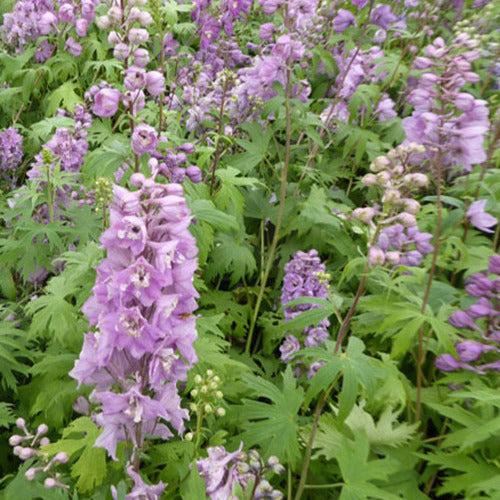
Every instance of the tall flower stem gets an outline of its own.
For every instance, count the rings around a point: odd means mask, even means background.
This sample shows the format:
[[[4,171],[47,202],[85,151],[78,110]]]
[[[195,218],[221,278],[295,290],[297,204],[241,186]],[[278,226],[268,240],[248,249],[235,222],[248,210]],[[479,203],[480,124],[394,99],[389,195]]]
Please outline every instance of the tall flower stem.
[[[253,336],[261,304],[263,299],[268,278],[272,267],[274,263],[274,258],[277,246],[279,240],[285,205],[288,174],[290,161],[291,139],[291,111],[290,107],[291,93],[291,69],[288,68],[286,74],[285,111],[286,109],[286,136],[284,164],[281,177],[280,201],[275,229],[267,262],[262,278],[260,288],[254,308],[245,348],[245,353],[249,355],[251,350]]]
[[[442,219],[442,180],[441,157],[436,161],[436,176],[437,198],[437,218],[434,239],[435,243],[434,248],[432,262],[427,283],[421,308],[421,314],[424,314],[428,304],[431,289],[437,266],[437,261],[440,245],[440,239]],[[415,416],[417,421],[420,421],[421,411],[421,399],[423,375],[422,367],[425,360],[426,353],[424,349],[424,324],[419,328],[418,337],[417,370],[417,390]]]
[[[217,166],[220,158],[221,152],[221,137],[223,125],[223,120],[228,81],[229,76],[225,75],[224,78],[223,91],[219,111],[218,123],[216,148],[214,160],[210,170],[211,174],[210,189],[210,196],[214,195],[213,194],[215,181],[215,175]]]

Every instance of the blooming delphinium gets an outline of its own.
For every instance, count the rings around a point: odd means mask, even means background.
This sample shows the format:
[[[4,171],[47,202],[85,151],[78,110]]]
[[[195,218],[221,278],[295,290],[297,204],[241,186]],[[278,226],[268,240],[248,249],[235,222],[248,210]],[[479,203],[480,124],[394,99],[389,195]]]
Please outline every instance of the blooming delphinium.
[[[2,173],[2,177],[7,180],[10,184],[14,184],[17,176],[16,169],[21,164],[23,156],[23,138],[15,128],[10,127],[0,133],[0,172]]]
[[[225,500],[237,498],[234,494],[237,487],[254,499],[282,499],[284,494],[273,488],[265,476],[284,473],[285,469],[280,463],[278,457],[272,456],[264,463],[257,450],[251,450],[248,455],[242,451],[243,443],[235,452],[230,453],[222,446],[213,447],[207,449],[208,457],[197,460],[197,467],[201,477],[205,480],[207,494],[210,500]]]
[[[463,91],[462,87],[468,83],[477,83],[481,79],[472,69],[471,63],[479,58],[480,54],[477,48],[478,42],[465,33],[456,37],[448,46],[440,36],[424,49],[424,55],[416,58],[413,67],[420,72],[416,86],[409,94],[407,100],[413,107],[412,115],[402,120],[408,142],[414,141],[425,146],[426,150],[422,156],[430,160],[433,164],[438,160],[444,168],[448,169],[448,174],[471,171],[472,165],[483,163],[487,158],[483,143],[489,127],[487,102]],[[421,157],[415,160],[420,161]]]
[[[85,335],[82,351],[70,375],[81,384],[96,385],[89,400],[98,405],[92,417],[103,430],[95,444],[106,449],[111,457],[116,460],[117,444],[126,440],[133,449],[129,462],[135,475],[139,471],[140,455],[146,435],[167,439],[173,435],[170,426],[181,435],[184,430],[184,422],[188,417],[187,411],[181,408],[176,383],[185,379],[189,365],[197,360],[193,345],[197,337],[194,313],[197,293],[193,285],[193,276],[197,266],[197,250],[194,238],[188,230],[191,215],[184,198],[182,187],[177,184],[161,185],[152,178],[147,179],[141,174],[133,174],[130,182],[139,189],[132,191],[114,185],[114,197],[110,209],[110,227],[102,235],[101,242],[108,255],[97,268],[97,278],[92,295],[82,308],[94,330]],[[135,476],[129,473],[138,488],[142,486]]]
[[[34,434],[27,429],[25,420],[21,418],[16,420],[16,427],[23,431],[24,435],[15,434],[10,437],[9,443],[13,448],[14,455],[18,456],[20,460],[25,461],[29,459],[34,459],[34,463],[25,471],[25,478],[29,481],[33,481],[40,472],[45,477],[43,485],[47,488],[61,487],[68,490],[69,486],[59,481],[61,474],[54,469],[59,464],[64,464],[68,462],[69,458],[65,452],[59,452],[51,459],[39,448],[47,445],[51,442],[45,435],[48,431],[48,426],[45,424],[40,424]]]
[[[400,145],[385,156],[377,157],[370,166],[371,173],[364,176],[361,182],[366,186],[376,186],[382,190],[380,205],[355,209],[352,214],[354,218],[368,225],[373,234],[368,253],[368,261],[371,266],[387,264],[392,267],[397,265],[414,266],[419,266],[424,255],[432,251],[434,247],[429,243],[433,235],[419,231],[416,217],[421,207],[419,202],[412,197],[412,193],[426,186],[429,182],[428,176],[420,172],[412,172],[414,167],[411,161],[413,155],[423,153],[426,148],[415,143],[411,143],[407,145]]]
[[[42,34],[40,23],[41,18],[47,13],[54,15],[55,10],[53,0],[20,0],[14,6],[12,12],[4,14],[3,24],[0,28],[2,39],[5,44],[15,50],[16,54],[24,51],[26,45],[39,38]]]
[[[282,289],[281,302],[284,307],[284,314],[285,322],[308,310],[321,307],[315,304],[299,304],[291,307],[286,305],[292,301],[304,297],[327,298],[328,294],[330,276],[326,271],[326,266],[321,261],[316,250],[311,250],[307,252],[298,251],[285,266],[285,275]],[[330,323],[326,317],[315,326],[306,327],[301,333],[301,341],[294,335],[288,334],[280,348],[282,362],[288,362],[292,360],[295,353],[303,347],[315,347],[323,344],[329,336],[328,330]]]
[[[25,47],[32,41],[37,41],[36,60],[42,63],[54,53],[56,44],[61,37],[65,40],[64,49],[76,58],[82,54],[82,47],[77,40],[86,36],[89,25],[95,18],[95,8],[100,4],[102,0],[84,0],[77,2],[70,0],[58,0],[56,6],[52,0],[21,0],[15,4],[12,12],[4,16],[4,23],[1,29],[4,42],[18,53],[24,51]]]
[[[500,371],[500,253],[490,257],[487,271],[469,276],[465,283],[465,289],[469,296],[479,298],[476,302],[464,310],[457,310],[449,317],[449,322],[460,331],[461,340],[454,345],[458,358],[451,354],[442,354],[436,358],[435,364],[438,369],[447,372],[463,369],[482,374],[489,370]]]
[[[76,105],[73,114],[60,110],[57,115],[71,117],[76,121],[73,129],[61,127],[57,129],[50,140],[42,146],[42,152],[36,155],[32,168],[27,173],[28,180],[35,181],[39,184],[39,189],[45,189],[49,191],[50,200],[48,200],[49,207],[42,207],[39,216],[46,221],[58,216],[58,208],[62,206],[68,206],[71,200],[80,198],[81,203],[92,203],[85,189],[71,192],[70,182],[66,185],[52,186],[52,178],[56,169],[64,174],[69,175],[74,181],[80,170],[88,150],[87,131],[92,125],[92,117],[82,105]]]

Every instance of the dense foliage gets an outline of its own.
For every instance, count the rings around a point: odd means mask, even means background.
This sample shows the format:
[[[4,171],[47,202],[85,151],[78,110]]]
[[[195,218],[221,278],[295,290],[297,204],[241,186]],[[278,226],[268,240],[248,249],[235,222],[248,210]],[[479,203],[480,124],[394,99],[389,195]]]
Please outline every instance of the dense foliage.
[[[353,499],[500,498],[500,227],[499,0],[1,0],[0,17],[0,499],[260,499]]]

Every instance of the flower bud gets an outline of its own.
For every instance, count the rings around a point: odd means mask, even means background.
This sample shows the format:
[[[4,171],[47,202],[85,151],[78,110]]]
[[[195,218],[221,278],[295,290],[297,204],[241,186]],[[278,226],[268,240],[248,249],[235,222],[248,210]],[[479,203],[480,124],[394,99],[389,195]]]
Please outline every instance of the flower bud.
[[[214,411],[213,410],[212,406],[208,403],[204,405],[204,411],[206,414],[210,414]]]
[[[366,174],[366,175],[362,177],[361,181],[363,185],[368,187],[377,185],[377,177],[373,174]]]
[[[198,391],[197,389],[193,389],[190,393],[190,395],[194,398],[198,395]]]
[[[49,489],[55,487],[57,484],[56,480],[53,478],[49,477],[45,479],[44,486]]]
[[[48,431],[48,426],[45,424],[40,424],[37,429],[37,435],[40,436],[46,434]]]
[[[16,446],[20,444],[24,440],[22,436],[18,435],[12,435],[9,439],[9,444],[12,446]]]
[[[185,171],[191,182],[196,183],[198,183],[202,181],[202,172],[200,168],[194,165],[190,165],[192,166],[187,167]]]
[[[149,37],[149,35],[147,31],[143,29],[133,28],[129,31],[129,39],[130,43],[137,45],[139,45],[148,41]]]
[[[368,261],[371,266],[382,265],[384,264],[385,260],[385,253],[379,248],[374,246],[369,249],[368,256]]]
[[[25,473],[25,477],[28,481],[32,481],[35,477],[37,470],[36,468],[28,468]]]
[[[135,50],[133,54],[134,58],[134,64],[139,67],[143,68],[144,67],[148,64],[149,60],[149,53],[146,49],[140,48],[139,48]]]
[[[40,446],[45,446],[49,444],[50,444],[50,439],[46,437],[43,437],[40,441]]]
[[[390,166],[391,163],[389,159],[385,156],[381,156],[376,158],[374,162],[370,165],[370,170],[375,173],[380,172],[386,169]]]
[[[202,378],[198,373],[194,378],[194,382],[197,384],[201,384],[202,382]]]
[[[225,416],[226,412],[224,408],[220,407],[216,410],[217,415],[223,417],[221,416]]]
[[[114,46],[121,42],[121,36],[115,31],[111,31],[108,36],[108,42],[113,46]]]
[[[385,187],[389,185],[391,176],[390,175],[387,171],[380,171],[376,176],[376,181],[378,185]]]
[[[153,21],[152,17],[149,12],[145,11],[142,11],[139,17],[139,23],[144,27],[151,25]]]
[[[220,391],[216,391],[215,393],[215,397],[218,399],[222,399],[223,397],[223,393]]]
[[[421,206],[419,202],[417,200],[411,199],[402,199],[404,210],[409,213],[413,215],[417,214],[420,210]]]
[[[206,371],[206,375],[209,377],[212,377],[214,374],[213,370],[209,369]]]
[[[360,221],[365,223],[369,223],[372,220],[376,213],[374,209],[369,207],[364,207],[366,208],[358,208],[354,210],[352,214],[354,218]]]
[[[387,189],[384,194],[382,198],[382,202],[385,203],[393,203],[397,201],[401,198],[401,193],[396,189]]]
[[[16,427],[21,428],[19,429],[25,430],[25,426],[26,424],[24,419],[22,418],[18,418],[16,421]]]
[[[417,222],[415,216],[409,213],[405,212],[402,212],[397,218],[400,223],[405,227],[413,227],[417,225]]]
[[[59,463],[65,464],[66,463],[69,461],[69,457],[67,453],[63,452],[58,452],[54,458],[54,462]]]
[[[100,16],[100,17],[96,19],[96,23],[99,29],[108,29],[111,25],[112,23],[110,18],[106,15],[102,16]]]
[[[120,61],[124,61],[129,56],[130,50],[128,45],[124,43],[118,43],[114,48],[113,52],[113,56],[118,60]]]
[[[186,441],[192,441],[194,436],[195,435],[191,432],[189,432],[185,434],[185,437]]]
[[[408,174],[404,176],[403,181],[406,185],[410,186],[423,187],[427,186],[429,182],[427,175],[420,173],[414,173],[412,174]]]
[[[121,20],[123,13],[122,9],[117,5],[114,5],[109,9],[107,14],[112,21],[116,23],[122,22],[121,21]]]
[[[35,449],[28,447],[24,448],[21,448],[21,449],[18,454],[19,458],[22,460],[26,460],[30,458],[36,454],[37,453]]]

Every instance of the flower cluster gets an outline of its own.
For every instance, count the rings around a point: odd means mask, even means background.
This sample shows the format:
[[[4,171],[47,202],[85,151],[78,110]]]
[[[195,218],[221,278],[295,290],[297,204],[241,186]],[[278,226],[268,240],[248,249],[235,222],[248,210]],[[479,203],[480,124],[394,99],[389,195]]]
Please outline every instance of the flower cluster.
[[[375,45],[364,51],[351,50],[348,54],[338,48],[334,49],[333,55],[339,68],[339,72],[335,80],[334,92],[336,97],[332,103],[322,112],[321,118],[328,126],[332,126],[332,118],[347,124],[350,115],[348,107],[348,103],[360,85],[364,84],[368,85],[378,83],[386,77],[386,72],[380,71],[381,65],[380,60],[385,57],[384,52],[379,46]],[[396,113],[394,109],[395,103],[387,93],[383,93],[374,104],[374,113],[380,122],[386,121],[395,117]],[[359,117],[367,111],[363,106],[358,112]]]
[[[60,482],[60,473],[54,470],[57,465],[67,463],[69,459],[68,455],[64,452],[57,453],[53,458],[49,460],[48,455],[37,448],[48,445],[50,441],[48,437],[43,437],[48,433],[48,428],[46,424],[39,425],[35,434],[28,431],[25,420],[19,417],[16,422],[16,427],[23,431],[24,435],[15,434],[10,437],[9,443],[13,448],[13,453],[22,460],[34,459],[38,462],[37,466],[32,466],[26,470],[25,476],[28,481],[33,481],[38,473],[48,474],[44,481],[44,486],[48,488],[60,487],[68,490],[68,485]]]
[[[190,404],[190,410],[199,414],[209,415],[214,413],[219,416],[225,416],[225,409],[219,405],[221,404],[223,398],[223,394],[219,387],[220,387],[220,378],[214,374],[213,370],[207,370],[205,378],[198,374],[194,378],[195,388],[191,390],[190,394],[194,401],[194,402]],[[189,438],[193,437],[191,432]],[[186,438],[188,439],[188,434],[186,434]]]
[[[23,156],[23,139],[16,129],[11,127],[0,133],[0,172],[11,180],[14,175],[16,168],[21,164]]]
[[[123,63],[124,69],[123,73],[125,90],[123,95],[119,90],[112,88],[104,82],[98,87],[94,85],[86,96],[94,100],[93,111],[98,116],[106,118],[112,117],[116,112],[121,101],[134,117],[146,104],[146,91],[149,96],[157,97],[165,91],[165,78],[160,71],[149,71],[145,69],[150,61],[149,51],[142,46],[149,41],[149,34],[146,28],[152,24],[153,19],[149,11],[139,9],[146,2],[130,2],[124,6],[119,2],[112,2],[106,14],[95,20],[100,29],[109,29],[108,40],[112,46],[114,58]]]
[[[500,254],[490,256],[488,271],[472,275],[466,280],[465,287],[468,295],[479,299],[464,311],[459,310],[454,312],[449,320],[452,325],[462,331],[459,336],[463,339],[456,343],[455,348],[458,358],[451,354],[444,354],[437,357],[435,361],[436,367],[441,370],[447,372],[463,369],[482,374],[489,370],[500,371]],[[481,358],[488,353],[491,358],[486,362]]]
[[[100,405],[92,417],[103,430],[95,445],[105,448],[114,460],[118,442],[129,441],[133,447],[132,463],[136,464],[146,434],[167,439],[173,435],[169,425],[180,434],[184,431],[184,422],[188,417],[187,411],[181,408],[176,384],[180,379],[185,381],[190,364],[197,360],[193,345],[197,336],[194,314],[198,295],[193,285],[193,276],[197,266],[197,251],[194,238],[188,230],[191,219],[180,184],[159,184],[153,178],[147,179],[141,174],[132,174],[131,183],[139,189],[133,192],[114,185],[114,198],[110,208],[110,227],[102,235],[101,242],[108,255],[97,268],[97,278],[92,295],[84,305],[83,310],[95,330],[86,334],[81,354],[70,374],[79,384],[96,385],[89,400]]]
[[[448,47],[442,38],[438,38],[424,49],[424,56],[417,57],[414,63],[414,69],[422,71],[415,86],[408,96],[408,103],[414,107],[412,115],[402,120],[408,142],[414,141],[427,147],[424,156],[433,163],[439,160],[444,168],[461,167],[462,171],[469,172],[474,164],[481,164],[487,159],[483,144],[485,136],[489,129],[488,110],[486,101],[474,98],[471,94],[462,91],[462,87],[468,83],[477,83],[481,79],[471,68],[471,63],[480,57],[479,51],[475,50],[477,42],[464,33],[459,35]]]
[[[18,53],[23,52],[25,48],[32,40],[36,40],[41,36],[40,21],[43,16],[47,13],[55,14],[54,4],[52,0],[19,0],[14,6],[12,12],[3,15],[3,24],[0,28],[0,32],[4,43],[14,49]]]
[[[74,35],[78,38],[86,37],[89,24],[95,19],[95,9],[101,0],[83,0],[79,2],[72,0],[58,0],[56,9],[53,2],[49,0],[21,0],[16,3],[12,12],[4,16],[4,24],[1,29],[4,42],[18,52],[22,52],[27,44],[42,37],[43,38],[38,45],[36,53],[36,60],[42,62],[51,56],[55,49],[55,45],[50,40],[51,34],[55,37],[63,36],[74,28]],[[72,55],[76,57],[80,56],[83,48],[73,35],[66,38],[65,49]]]
[[[365,175],[362,179],[362,183],[366,186],[376,186],[382,190],[381,206],[358,208],[353,211],[353,217],[362,222],[369,225],[374,234],[368,253],[368,260],[371,266],[386,264],[393,267],[398,265],[417,266],[421,263],[423,256],[433,250],[433,246],[429,243],[432,237],[429,233],[420,232],[417,224],[416,215],[421,209],[420,203],[411,196],[412,192],[426,186],[429,180],[426,174],[412,172],[411,156],[424,152],[426,148],[415,143],[411,143],[407,145],[401,145],[391,151],[385,156],[377,157],[370,166],[371,173]]]
[[[313,304],[303,304],[287,307],[287,303],[302,297],[309,297],[324,298],[328,297],[330,275],[325,272],[325,265],[321,261],[316,250],[311,250],[307,252],[298,251],[285,266],[285,274],[282,291],[281,300],[284,310],[285,321],[289,321],[303,312],[320,306]],[[329,336],[328,329],[330,325],[329,321],[326,317],[315,326],[306,327],[301,334],[304,338],[303,343],[304,347],[315,347],[323,344]],[[293,355],[301,349],[301,340],[289,333],[280,348],[281,358],[285,363],[293,359]]]
[[[272,474],[283,474],[285,470],[277,457],[271,455],[265,464],[257,451],[251,450],[248,455],[242,451],[243,442],[237,451],[230,453],[222,446],[208,448],[208,457],[197,460],[197,467],[201,477],[205,478],[206,492],[210,500],[225,500],[234,498],[233,491],[237,484],[246,492],[254,492],[253,499],[274,499],[279,500],[283,498],[283,494],[274,488],[264,476]]]

